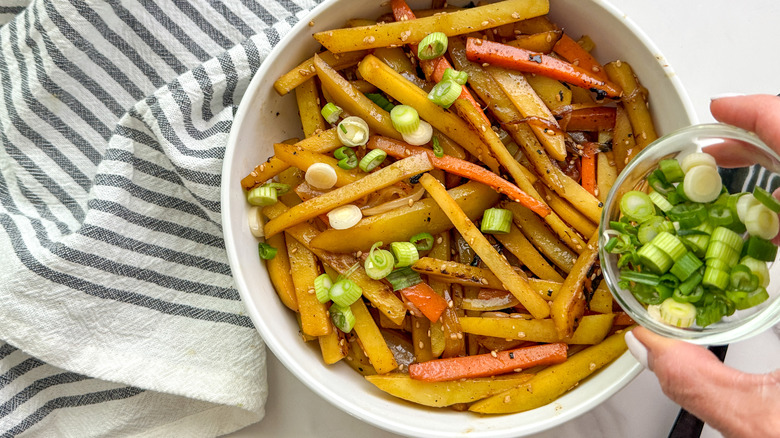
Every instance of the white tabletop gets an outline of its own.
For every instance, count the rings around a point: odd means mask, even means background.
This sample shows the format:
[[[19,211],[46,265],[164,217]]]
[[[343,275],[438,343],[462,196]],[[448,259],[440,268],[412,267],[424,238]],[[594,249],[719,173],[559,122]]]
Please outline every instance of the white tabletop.
[[[780,3],[775,0],[755,0],[738,4],[730,0],[611,0],[652,39],[679,76],[696,110],[700,122],[713,121],[708,108],[710,97],[726,93],[780,93],[780,60],[776,55],[780,33]],[[334,407],[304,386],[269,353],[269,396],[266,416],[263,421],[230,435],[231,438],[266,437],[282,438],[299,437],[398,437],[393,434],[363,423]],[[635,380],[605,403],[586,414],[559,427],[535,436],[541,438],[566,436],[573,438],[597,436],[607,438],[618,437],[653,438],[667,435],[679,409],[663,395],[653,374],[645,370]],[[769,331],[749,340],[731,345],[725,363],[743,371],[761,373],[776,369],[780,364],[780,329],[775,332]],[[716,437],[721,435],[706,427],[701,437]]]

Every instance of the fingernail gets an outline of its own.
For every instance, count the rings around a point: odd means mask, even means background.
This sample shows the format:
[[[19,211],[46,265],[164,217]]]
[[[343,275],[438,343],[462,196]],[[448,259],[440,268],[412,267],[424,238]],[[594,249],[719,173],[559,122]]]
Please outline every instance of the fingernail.
[[[722,93],[711,97],[711,100],[715,100],[723,98],[736,97],[745,96],[745,94],[741,93]]]
[[[631,331],[628,331],[625,336],[625,341],[630,352],[635,358],[643,367],[648,368],[648,351],[646,347],[637,339]]]

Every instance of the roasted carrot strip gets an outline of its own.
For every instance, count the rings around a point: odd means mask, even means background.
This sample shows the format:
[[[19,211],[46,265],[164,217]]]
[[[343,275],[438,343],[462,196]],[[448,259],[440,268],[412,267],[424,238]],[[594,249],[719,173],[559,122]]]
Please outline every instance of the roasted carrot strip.
[[[520,189],[515,185],[496,174],[475,164],[446,155],[437,158],[431,149],[415,147],[399,141],[381,136],[372,136],[367,144],[367,148],[384,150],[387,154],[396,158],[403,158],[423,152],[427,154],[433,166],[442,170],[486,184],[495,190],[522,204],[542,217],[547,216],[550,212],[549,207]]]
[[[569,62],[587,71],[590,71],[595,76],[603,81],[608,81],[609,79],[604,71],[604,67],[587,51],[578,43],[566,34],[564,33],[553,47],[553,51]]]
[[[570,63],[546,55],[499,43],[470,37],[467,41],[467,57],[471,62],[488,63],[516,70],[543,75],[587,89],[595,89],[610,97],[620,97],[622,93],[621,89],[611,82],[602,80],[585,70]]]
[[[616,114],[616,107],[591,107],[587,108],[583,108],[571,111],[568,117],[568,121],[564,130],[571,131],[587,131],[591,132],[604,131],[611,131],[615,128]]]
[[[463,378],[471,378],[493,376],[502,374],[539,365],[550,365],[564,362],[567,357],[567,345],[562,343],[554,343],[520,348],[494,353],[434,360],[426,362],[409,365],[409,374],[412,379],[434,382],[439,381],[451,381]]]
[[[400,294],[422,312],[423,315],[432,322],[437,322],[448,305],[446,300],[435,292],[427,283],[419,283],[417,284],[400,290]]]
[[[584,148],[581,163],[581,172],[582,178],[581,185],[590,193],[595,195],[596,183],[596,147],[590,142],[584,144]]]
[[[437,83],[442,80],[443,75],[447,68],[453,68],[449,61],[442,56],[431,60],[420,60],[420,65],[426,78]],[[405,0],[391,0],[390,4],[396,21],[404,21],[416,19],[416,16]],[[480,106],[465,86],[464,86],[458,99],[464,99],[468,101],[477,108],[485,119],[488,120],[481,110]],[[418,44],[408,44],[412,52],[416,56],[418,49]]]

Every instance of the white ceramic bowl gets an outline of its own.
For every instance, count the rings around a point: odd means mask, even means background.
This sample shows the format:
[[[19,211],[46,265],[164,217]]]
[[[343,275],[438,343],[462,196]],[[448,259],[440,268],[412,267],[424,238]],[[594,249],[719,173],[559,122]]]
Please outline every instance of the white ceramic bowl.
[[[375,388],[345,364],[325,366],[316,345],[308,345],[301,341],[294,315],[280,303],[257,256],[257,241],[250,233],[247,223],[247,206],[239,180],[271,154],[273,142],[302,135],[294,95],[280,97],[272,88],[273,81],[312,54],[318,47],[311,33],[339,27],[352,17],[375,17],[390,10],[381,1],[327,0],[295,26],[265,61],[251,82],[238,110],[225,155],[222,180],[222,219],[227,252],[235,282],[252,320],[271,350],[292,373],[312,390],[344,411],[366,422],[395,433],[423,437],[516,437],[540,432],[565,422],[590,410],[628,384],[642,369],[628,353],[551,404],[528,412],[510,415],[481,416],[467,412],[421,407],[387,395]],[[619,59],[630,63],[642,82],[650,91],[651,108],[659,133],[667,133],[692,123],[694,112],[677,78],[653,44],[624,14],[603,0],[551,0],[551,18],[573,36],[590,35],[597,45],[595,56],[601,61]],[[431,2],[411,0],[410,6],[423,8]]]

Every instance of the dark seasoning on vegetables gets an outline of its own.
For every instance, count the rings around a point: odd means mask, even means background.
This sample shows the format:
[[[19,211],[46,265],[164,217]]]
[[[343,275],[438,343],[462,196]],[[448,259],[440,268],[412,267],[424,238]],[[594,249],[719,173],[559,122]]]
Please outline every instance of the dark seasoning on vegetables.
[[[258,250],[281,301],[296,314],[304,340],[318,342],[324,363],[345,362],[378,388],[400,398],[424,405],[491,414],[521,412],[545,406],[626,351],[623,334],[634,322],[616,306],[603,280],[597,257],[598,223],[606,194],[625,164],[657,136],[647,106],[647,95],[628,64],[619,60],[603,65],[592,56],[593,42],[583,34],[577,41],[545,16],[551,7],[546,0],[509,0],[461,9],[436,5],[432,11],[412,11],[404,0],[390,0],[391,13],[373,20],[353,19],[343,28],[313,34],[325,48],[274,82],[278,94],[296,94],[304,139],[274,143],[274,155],[241,180],[250,208],[250,230],[263,240]],[[651,238],[638,230],[651,219],[635,212],[654,205],[628,199],[633,220],[622,221],[612,249],[627,254],[623,264],[645,279],[649,270],[637,268],[642,260],[660,271],[667,258],[644,253],[680,246]],[[665,269],[682,275],[706,253]],[[742,290],[753,284],[752,270],[732,277]]]

